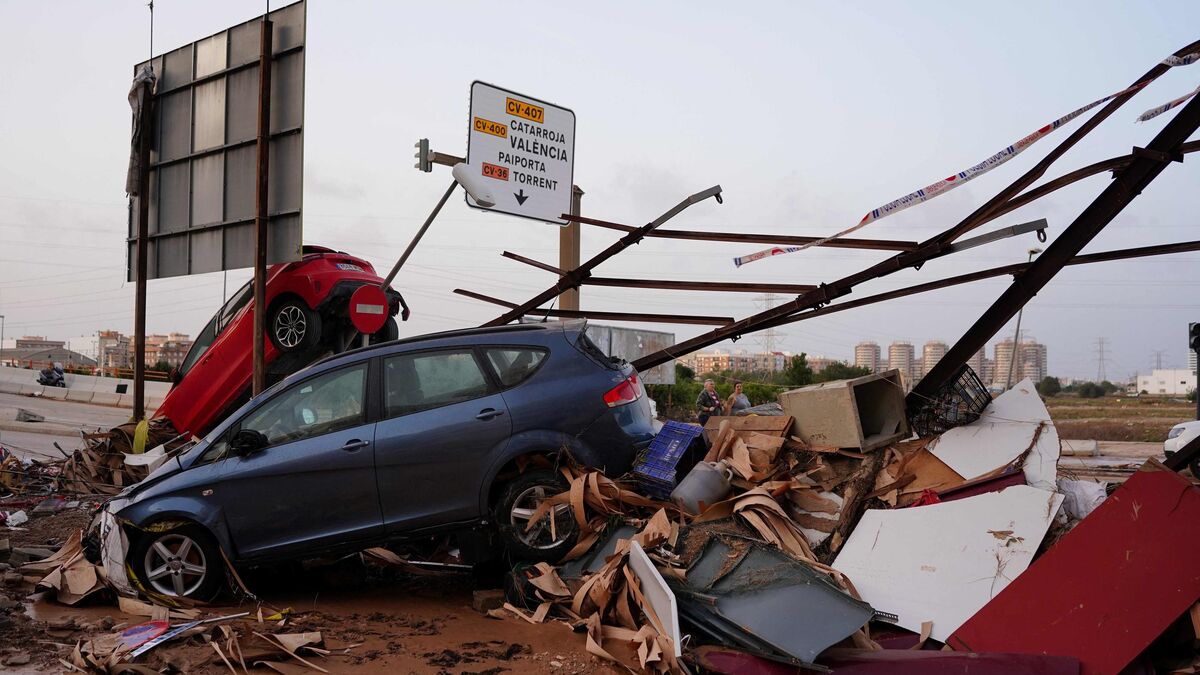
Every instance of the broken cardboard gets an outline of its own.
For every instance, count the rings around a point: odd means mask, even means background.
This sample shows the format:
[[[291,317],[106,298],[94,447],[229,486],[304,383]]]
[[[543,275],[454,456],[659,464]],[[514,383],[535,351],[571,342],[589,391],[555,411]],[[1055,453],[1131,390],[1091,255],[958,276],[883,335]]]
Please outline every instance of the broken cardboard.
[[[941,642],[1028,567],[1063,499],[1061,495],[1027,486],[1012,486],[1000,492],[985,494],[956,501],[898,510],[867,510],[832,565],[851,579],[864,600],[880,610],[899,615],[898,625],[919,633],[924,621],[933,621],[931,636]]]
[[[1072,656],[1081,660],[1084,674],[1118,673],[1200,598],[1200,488],[1152,459],[1060,540],[1029,569],[949,636],[948,642],[954,649]]]

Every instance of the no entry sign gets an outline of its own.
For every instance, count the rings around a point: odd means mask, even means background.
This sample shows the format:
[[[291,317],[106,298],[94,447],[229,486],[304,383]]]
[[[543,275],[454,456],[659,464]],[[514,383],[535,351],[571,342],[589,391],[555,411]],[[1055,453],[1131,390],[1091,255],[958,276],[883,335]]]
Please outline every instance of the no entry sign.
[[[472,171],[478,171],[488,182],[495,181],[492,192],[497,204],[487,209],[563,225],[568,224],[560,216],[569,211],[573,178],[575,115],[571,110],[476,80],[471,87],[470,120],[467,160]],[[467,205],[481,208],[467,195]]]
[[[356,330],[364,334],[372,334],[380,330],[384,325],[388,317],[388,300],[383,290],[377,286],[371,285],[364,285],[355,290],[350,299],[349,308],[350,319]]]

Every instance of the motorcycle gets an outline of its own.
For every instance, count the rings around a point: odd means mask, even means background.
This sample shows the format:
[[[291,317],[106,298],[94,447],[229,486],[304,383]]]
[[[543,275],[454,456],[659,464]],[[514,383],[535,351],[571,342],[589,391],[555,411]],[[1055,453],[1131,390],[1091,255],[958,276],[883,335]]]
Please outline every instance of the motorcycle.
[[[63,368],[61,363],[54,363],[52,368],[42,369],[39,374],[38,383],[45,386],[66,387]]]

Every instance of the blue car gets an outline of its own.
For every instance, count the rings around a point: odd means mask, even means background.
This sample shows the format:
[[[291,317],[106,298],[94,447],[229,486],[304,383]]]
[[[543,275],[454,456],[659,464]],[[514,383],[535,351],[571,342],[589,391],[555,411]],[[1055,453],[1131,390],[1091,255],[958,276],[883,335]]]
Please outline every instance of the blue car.
[[[540,499],[565,490],[566,480],[555,469],[565,456],[614,477],[627,472],[636,454],[653,439],[651,407],[633,366],[608,357],[588,339],[583,320],[452,331],[385,343],[337,355],[291,376],[248,402],[200,441],[109,502],[103,510],[123,526],[129,539],[126,563],[144,589],[165,595],[206,598],[220,590],[224,577],[221,548],[235,564],[250,565],[361,549],[386,542],[461,530],[494,528],[514,559],[557,560],[573,545],[577,530],[566,506],[526,528]]]

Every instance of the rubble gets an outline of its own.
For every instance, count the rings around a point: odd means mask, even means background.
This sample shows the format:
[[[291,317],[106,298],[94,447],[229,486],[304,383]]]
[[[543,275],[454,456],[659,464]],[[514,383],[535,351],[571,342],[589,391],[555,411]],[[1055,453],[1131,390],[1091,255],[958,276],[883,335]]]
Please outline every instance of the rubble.
[[[1186,550],[1166,533],[1191,543],[1191,496],[1200,490],[1152,462],[1109,498],[1104,484],[1058,476],[1059,442],[1053,422],[1030,382],[1025,380],[978,411],[938,420],[924,409],[922,423],[942,430],[929,436],[895,438],[875,448],[868,440],[888,429],[858,435],[850,446],[818,443],[791,414],[710,418],[706,427],[670,422],[628,476],[617,479],[566,463],[558,467],[569,488],[538,503],[526,527],[555,526],[568,511],[578,531],[576,543],[561,561],[514,567],[507,590],[475,590],[465,601],[482,621],[509,621],[538,630],[560,622],[581,633],[582,651],[601,661],[638,672],[677,673],[699,666],[715,672],[793,672],[797,666],[846,672],[1042,672],[1110,672],[1122,668],[1200,600]],[[341,646],[288,608],[208,625],[205,607],[164,607],[165,599],[142,593],[122,563],[129,542],[111,514],[100,517],[101,562],[85,560],[78,533],[57,551],[15,552],[21,570],[61,604],[76,605],[89,598],[115,597],[123,613],[142,618],[81,641],[64,662],[96,673],[161,651],[172,657],[202,644],[211,665],[236,671],[244,664],[284,672],[339,672],[328,660]],[[376,569],[440,583],[469,568],[456,557],[429,559],[376,546],[360,553]],[[428,667],[460,669],[484,657],[500,664],[527,654],[519,644],[500,642],[495,646],[427,649],[418,655]],[[104,452],[74,455],[68,480],[81,481],[81,467],[97,466],[87,480],[103,481]],[[855,402],[855,421],[887,417],[860,404],[894,407],[897,399],[878,393]],[[717,488],[698,498],[685,485],[704,473],[718,473]],[[79,512],[64,498],[29,502],[33,512]],[[1117,616],[1135,593],[1140,607],[1128,620]],[[359,652],[354,658],[369,662],[377,652]],[[239,577],[235,583],[247,598],[254,598]],[[854,391],[835,382],[829,391]],[[557,654],[545,664],[569,662]]]

